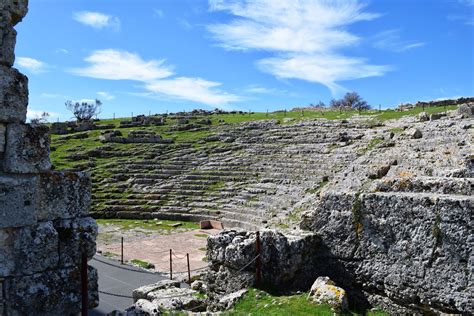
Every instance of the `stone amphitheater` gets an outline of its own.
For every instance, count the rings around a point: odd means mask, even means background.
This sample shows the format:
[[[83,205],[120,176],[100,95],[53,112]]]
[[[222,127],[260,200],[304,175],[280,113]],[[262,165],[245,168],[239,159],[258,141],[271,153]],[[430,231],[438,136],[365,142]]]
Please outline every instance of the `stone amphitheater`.
[[[112,161],[98,166],[108,171],[94,176],[93,193],[93,215],[97,218],[150,218],[191,220],[216,219],[232,230],[208,238],[208,257],[213,268],[207,278],[209,288],[216,293],[230,294],[244,287],[255,285],[253,266],[236,276],[237,268],[255,256],[255,232],[234,232],[237,227],[262,232],[262,249],[263,280],[271,287],[306,291],[317,276],[328,276],[348,291],[352,308],[363,310],[375,306],[395,314],[455,313],[468,314],[473,312],[474,235],[472,228],[474,201],[472,196],[474,168],[473,131],[473,104],[468,104],[447,112],[407,116],[394,120],[377,120],[372,116],[356,115],[346,119],[266,120],[227,124],[213,124],[209,126],[187,129],[196,136],[191,140],[136,144],[138,135],[154,136],[149,133],[129,132],[127,142],[110,143],[88,150],[78,147],[63,159],[72,161],[79,159],[78,168],[98,168],[94,157],[106,157]],[[168,120],[169,129],[177,130],[173,120]],[[56,139],[55,145],[61,146],[61,139]],[[188,121],[201,119],[189,116]],[[242,284],[242,275],[248,278]]]

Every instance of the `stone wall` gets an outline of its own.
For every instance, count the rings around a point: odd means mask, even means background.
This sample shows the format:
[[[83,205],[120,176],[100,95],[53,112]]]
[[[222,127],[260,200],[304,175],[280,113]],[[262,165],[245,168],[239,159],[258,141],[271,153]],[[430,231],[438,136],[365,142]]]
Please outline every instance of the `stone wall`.
[[[80,266],[83,252],[91,259],[95,252],[95,240],[97,233],[97,226],[94,220],[88,216],[91,185],[89,175],[79,173],[50,171],[51,164],[49,157],[49,128],[45,126],[25,124],[28,99],[28,78],[12,67],[14,60],[14,49],[16,38],[14,27],[27,13],[28,0],[3,0],[0,4],[0,315],[71,315],[80,312],[81,292],[81,279]],[[98,301],[97,284],[97,272],[89,266],[89,302],[91,307],[96,306]]]

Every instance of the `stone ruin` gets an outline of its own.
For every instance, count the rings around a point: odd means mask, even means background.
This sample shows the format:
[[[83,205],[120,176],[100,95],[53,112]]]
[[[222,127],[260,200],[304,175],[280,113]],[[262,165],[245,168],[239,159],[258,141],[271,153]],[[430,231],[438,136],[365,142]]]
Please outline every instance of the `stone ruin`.
[[[97,224],[88,214],[91,185],[89,175],[80,173],[64,172],[55,172],[50,170],[51,165],[49,157],[49,128],[43,125],[35,125],[25,124],[28,100],[28,78],[13,68],[16,37],[14,27],[27,13],[28,0],[2,0],[0,4],[0,315],[70,315],[79,313],[81,306],[81,266],[82,256],[85,252],[90,260],[95,253],[95,242],[97,231]],[[92,267],[88,267],[89,306],[94,308],[98,304],[97,273]]]

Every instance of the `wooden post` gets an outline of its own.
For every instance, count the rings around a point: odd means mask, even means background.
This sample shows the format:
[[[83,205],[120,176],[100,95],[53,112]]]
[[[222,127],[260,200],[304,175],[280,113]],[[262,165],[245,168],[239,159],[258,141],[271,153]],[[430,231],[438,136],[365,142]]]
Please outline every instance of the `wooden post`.
[[[256,233],[256,255],[258,256],[256,259],[256,284],[257,286],[260,285],[261,281],[261,259],[260,254],[261,256],[261,250],[260,233],[258,230]]]
[[[172,249],[170,249],[170,280],[172,280]]]
[[[124,238],[122,235],[121,240],[121,264],[125,263],[124,262],[124,250],[123,252],[124,245],[123,247],[124,243]]]
[[[188,283],[191,284],[191,279],[190,266],[189,253],[186,254],[187,258],[187,262],[188,274]]]
[[[87,316],[88,314],[88,282],[87,259],[87,255],[84,251],[82,254],[81,267],[81,295],[82,299],[81,310],[81,315],[83,316]]]

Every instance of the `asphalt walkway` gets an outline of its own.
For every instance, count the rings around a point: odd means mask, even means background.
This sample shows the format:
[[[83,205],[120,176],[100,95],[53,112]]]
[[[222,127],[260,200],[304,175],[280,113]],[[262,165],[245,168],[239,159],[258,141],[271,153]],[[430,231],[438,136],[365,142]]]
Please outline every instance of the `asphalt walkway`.
[[[109,259],[103,256],[96,254],[89,264],[97,269],[99,278],[99,307],[89,311],[89,315],[93,316],[100,315],[106,315],[114,310],[124,310],[133,304],[133,300],[131,297],[133,290],[141,286],[151,284],[167,277],[156,273],[152,273],[136,267],[127,265],[121,265],[118,261]]]

